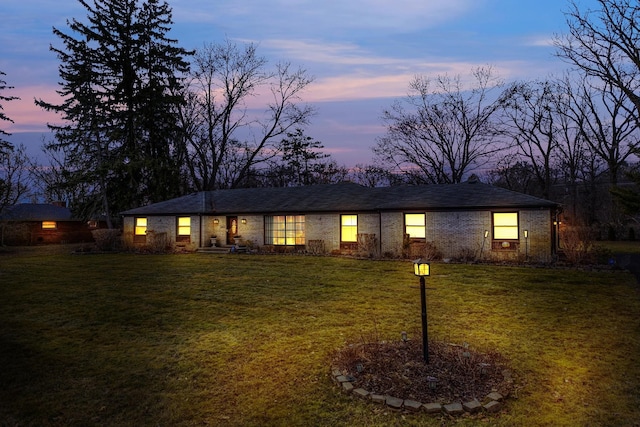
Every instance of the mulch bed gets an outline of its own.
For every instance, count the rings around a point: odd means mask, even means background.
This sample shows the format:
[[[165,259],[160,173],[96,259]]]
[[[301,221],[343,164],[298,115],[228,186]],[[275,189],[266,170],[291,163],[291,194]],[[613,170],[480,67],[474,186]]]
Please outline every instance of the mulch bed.
[[[424,403],[441,403],[464,402],[476,399],[482,401],[487,394],[496,391],[506,397],[513,390],[513,381],[507,362],[500,354],[490,352],[482,353],[471,350],[467,344],[460,345],[429,340],[429,363],[425,365],[421,339],[394,342],[383,342],[351,344],[337,353],[334,360],[334,366],[353,379],[352,383],[355,388],[362,388],[372,393],[413,400]]]

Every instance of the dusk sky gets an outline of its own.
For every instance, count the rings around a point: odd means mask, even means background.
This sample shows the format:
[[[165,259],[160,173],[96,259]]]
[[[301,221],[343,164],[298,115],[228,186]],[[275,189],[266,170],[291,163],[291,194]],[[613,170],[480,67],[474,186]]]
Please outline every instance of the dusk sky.
[[[474,67],[491,65],[503,80],[537,79],[565,70],[569,67],[555,56],[551,41],[554,35],[567,32],[564,13],[570,5],[564,0],[271,0],[168,0],[173,12],[174,25],[169,37],[177,39],[182,47],[193,49],[228,38],[239,43],[251,41],[259,45],[258,52],[272,63],[283,60],[306,69],[316,79],[302,97],[318,110],[305,134],[321,141],[337,162],[348,166],[370,163],[376,138],[384,134],[382,110],[407,94],[408,84],[415,75],[435,76],[443,74],[468,76]],[[28,144],[31,152],[37,151],[42,141],[34,133],[47,132],[46,123],[59,121],[57,116],[43,113],[33,102],[34,97],[57,102],[58,60],[49,49],[50,44],[60,47],[60,42],[52,33],[52,27],[66,30],[66,20],[72,17],[85,22],[86,10],[75,0],[3,0],[3,22],[0,28],[0,70],[5,72],[4,81],[16,88],[2,94],[18,96],[22,99],[3,103],[5,114],[16,123],[1,122],[0,128],[13,134],[11,142]],[[583,10],[596,7],[596,0],[577,0]]]

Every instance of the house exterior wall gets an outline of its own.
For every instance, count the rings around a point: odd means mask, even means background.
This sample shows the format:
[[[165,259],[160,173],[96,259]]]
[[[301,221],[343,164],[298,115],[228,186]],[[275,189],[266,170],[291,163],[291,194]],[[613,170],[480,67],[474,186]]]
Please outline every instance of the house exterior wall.
[[[509,261],[522,260],[526,258],[541,262],[549,262],[552,257],[552,220],[550,211],[546,209],[522,209],[508,211],[518,213],[518,225],[519,239],[507,249],[501,249],[501,241],[493,239],[493,211],[426,212],[426,241],[432,243],[443,258],[468,258],[485,259],[495,261]],[[528,237],[524,238],[524,230],[528,230]],[[488,230],[488,238],[484,238],[484,232]]]
[[[548,262],[552,261],[553,255],[551,251],[553,235],[553,219],[550,210],[542,209],[544,210],[524,210],[520,211],[520,218],[521,236],[523,230],[528,230],[528,239],[521,238],[521,242],[525,247],[521,247],[520,253],[524,252],[531,259],[543,262]]]
[[[463,258],[467,255],[476,254],[480,257],[480,253],[490,249],[491,228],[492,224],[491,211],[458,211],[456,212],[428,212],[426,216],[426,241],[434,244],[436,251],[442,254],[442,258]],[[484,231],[489,230],[489,236],[483,249]]]
[[[90,243],[94,241],[91,231],[92,229],[84,221],[56,221],[56,229],[42,229],[42,221],[5,221],[0,224],[2,239],[2,244],[13,246],[28,245],[53,244],[80,243]]]
[[[495,261],[528,259],[540,262],[549,262],[552,257],[552,217],[549,209],[514,209],[506,212],[517,212],[519,239],[506,248],[502,247],[501,242],[493,239],[493,211],[489,210],[433,212],[376,212],[358,213],[358,234],[375,238],[366,252],[360,247],[356,250],[347,250],[341,246],[341,214],[354,214],[354,212],[305,214],[305,230],[306,250],[314,247],[314,252],[329,253],[351,253],[368,256],[401,257],[427,257],[437,254],[443,258],[460,259],[483,259]],[[265,215],[233,215],[218,216],[191,215],[191,234],[189,242],[176,242],[177,228],[177,216],[147,216],[147,231],[154,237],[147,236],[146,246],[151,244],[150,238],[158,239],[162,233],[168,246],[193,250],[211,245],[211,238],[215,236],[222,245],[226,245],[227,231],[227,217],[234,216],[238,218],[238,233],[241,245],[250,241],[253,246],[259,248],[265,246]],[[404,213],[425,213],[425,239],[417,239],[412,243],[405,239]],[[134,217],[124,217],[124,239],[133,245]],[[524,230],[528,230],[528,238],[524,238]],[[488,230],[488,237],[483,236]],[[322,251],[316,250],[321,245]]]
[[[322,242],[322,251],[329,253],[335,251],[339,251],[340,245],[340,214],[312,214],[310,215],[306,215],[305,220],[307,236],[307,244],[310,241]]]
[[[385,212],[380,214],[382,223],[381,231],[382,240],[381,255],[389,257],[403,257],[404,225],[404,212]]]
[[[124,217],[122,222],[123,232],[123,239],[125,246],[130,247],[134,245],[133,240],[133,232],[135,217],[131,216]]]
[[[493,233],[492,210],[465,211],[425,212],[425,241],[429,246],[429,254],[420,249],[410,248],[404,238],[405,229],[404,220],[404,213],[423,213],[421,212],[384,212],[380,214],[382,226],[381,231],[382,240],[381,249],[382,256],[390,257],[413,256],[427,256],[436,253],[444,258],[462,259],[466,258],[485,259],[496,261],[505,260],[517,260],[526,258],[546,263],[552,259],[552,221],[551,212],[547,209],[510,210],[518,213],[519,242],[508,250],[494,249]],[[528,230],[528,237],[524,238],[524,230]],[[484,232],[488,230],[488,238],[484,238]]]
[[[226,226],[226,222],[225,217],[213,216],[204,216],[203,219],[203,232],[205,237],[209,237],[209,246],[211,243],[211,239],[217,240],[221,244],[225,244]],[[208,246],[205,241],[205,246]]]
[[[251,244],[255,246],[262,246],[265,244],[264,239],[264,215],[238,215],[238,226],[237,235],[240,236],[241,243],[251,241]],[[221,228],[223,238],[226,234],[226,224]],[[224,221],[220,221],[221,226]],[[246,220],[245,224],[242,220]]]
[[[135,221],[136,217],[125,217],[123,220],[123,239],[126,246],[133,247],[147,247],[157,250],[163,250],[168,248],[179,249],[183,249],[189,251],[194,251],[203,244],[200,240],[201,236],[200,227],[201,223],[201,219],[199,215],[183,215],[190,218],[190,234],[188,240],[177,242],[177,225],[178,217],[174,216],[139,216],[147,218],[147,230],[146,237],[141,240],[137,240],[134,235]]]

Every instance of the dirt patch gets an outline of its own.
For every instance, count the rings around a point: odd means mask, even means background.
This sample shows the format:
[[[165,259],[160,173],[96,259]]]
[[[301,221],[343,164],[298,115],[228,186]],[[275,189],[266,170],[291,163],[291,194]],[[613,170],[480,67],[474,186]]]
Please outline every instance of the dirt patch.
[[[353,379],[352,383],[355,388],[362,388],[372,393],[414,400],[424,403],[441,403],[464,402],[476,399],[482,401],[487,394],[496,391],[506,397],[513,391],[514,382],[506,360],[497,353],[482,353],[474,351],[465,344],[461,345],[430,341],[428,350],[429,356],[429,364],[424,363],[422,344],[421,340],[409,340],[405,341],[353,344],[338,352],[334,360],[334,366]]]

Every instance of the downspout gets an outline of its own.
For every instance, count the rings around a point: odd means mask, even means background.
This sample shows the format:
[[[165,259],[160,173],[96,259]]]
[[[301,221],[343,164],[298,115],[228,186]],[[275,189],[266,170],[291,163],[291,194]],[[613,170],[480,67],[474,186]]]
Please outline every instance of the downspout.
[[[202,207],[201,211],[199,215],[199,247],[203,247],[202,243],[203,239],[202,240],[203,226],[203,213],[205,212],[206,204],[206,199],[205,201],[206,196],[205,192],[202,192]]]
[[[556,229],[557,225],[557,213],[556,208],[553,208],[553,210],[551,213],[551,250],[552,260],[557,254],[557,233]]]
[[[554,207],[552,215],[552,255],[555,259],[558,257],[560,250],[560,214],[562,210],[560,207]]]

